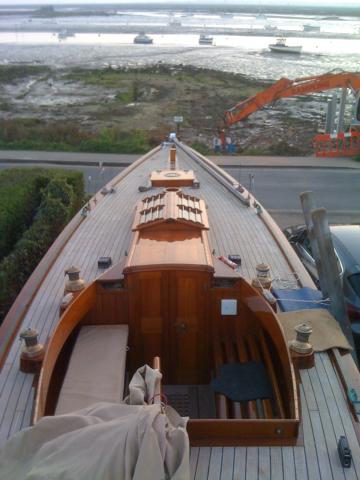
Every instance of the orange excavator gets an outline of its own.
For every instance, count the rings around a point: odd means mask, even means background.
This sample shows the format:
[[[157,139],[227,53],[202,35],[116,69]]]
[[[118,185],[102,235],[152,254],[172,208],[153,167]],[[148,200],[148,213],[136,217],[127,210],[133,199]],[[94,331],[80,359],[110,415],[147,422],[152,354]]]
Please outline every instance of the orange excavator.
[[[347,72],[329,73],[318,76],[307,77],[290,80],[286,78],[282,78],[268,88],[261,92],[240,102],[230,109],[226,111],[224,117],[225,125],[229,127],[234,124],[245,119],[254,112],[283,98],[339,88],[350,88],[358,101],[355,115],[358,125],[360,125],[360,74]],[[341,151],[337,155],[336,151],[339,150],[335,145],[335,152],[331,153],[334,148],[328,148],[323,146],[328,154],[322,156],[338,156],[342,154],[353,154],[354,148],[356,155],[359,146],[360,150],[360,132],[350,132],[350,135],[342,133],[339,138],[340,142],[338,145]],[[317,139],[321,142],[327,140],[331,141],[335,138],[330,134],[323,136],[320,135],[314,138],[315,144]],[[350,149],[345,147],[351,142]],[[346,142],[344,139],[352,137]]]

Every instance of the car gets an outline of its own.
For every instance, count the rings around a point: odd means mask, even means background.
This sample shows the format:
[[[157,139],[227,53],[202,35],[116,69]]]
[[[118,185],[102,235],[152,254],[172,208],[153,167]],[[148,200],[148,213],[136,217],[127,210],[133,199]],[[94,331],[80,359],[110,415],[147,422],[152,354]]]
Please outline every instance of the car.
[[[337,225],[330,227],[335,251],[338,262],[339,274],[342,280],[343,290],[345,300],[349,316],[352,321],[360,321],[360,225]],[[305,224],[299,226],[289,227],[284,230],[286,236],[304,265],[314,280],[315,284],[319,286],[318,274],[312,253],[310,242]]]

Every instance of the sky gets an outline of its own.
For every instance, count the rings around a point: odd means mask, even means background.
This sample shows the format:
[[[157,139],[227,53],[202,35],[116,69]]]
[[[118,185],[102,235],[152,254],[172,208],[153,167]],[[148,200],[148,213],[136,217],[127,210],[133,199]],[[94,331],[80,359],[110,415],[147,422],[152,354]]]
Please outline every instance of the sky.
[[[168,4],[185,3],[203,4],[210,3],[221,3],[225,6],[233,4],[239,4],[272,5],[281,4],[289,6],[295,5],[334,6],[359,6],[360,11],[360,0],[0,0],[0,5],[32,5],[36,4],[47,5],[82,4],[102,4],[143,3],[164,3]]]

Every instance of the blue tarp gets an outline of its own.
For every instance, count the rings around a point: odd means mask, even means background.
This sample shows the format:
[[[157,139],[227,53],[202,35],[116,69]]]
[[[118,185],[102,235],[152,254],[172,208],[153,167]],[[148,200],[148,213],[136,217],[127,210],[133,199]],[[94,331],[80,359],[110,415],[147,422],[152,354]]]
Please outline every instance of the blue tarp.
[[[323,300],[322,293],[318,290],[313,289],[308,287],[304,287],[299,289],[272,289],[272,293],[277,300],[278,305],[282,311],[292,311],[306,309],[324,308],[327,309],[329,308],[329,302],[324,300],[322,303],[321,300]]]

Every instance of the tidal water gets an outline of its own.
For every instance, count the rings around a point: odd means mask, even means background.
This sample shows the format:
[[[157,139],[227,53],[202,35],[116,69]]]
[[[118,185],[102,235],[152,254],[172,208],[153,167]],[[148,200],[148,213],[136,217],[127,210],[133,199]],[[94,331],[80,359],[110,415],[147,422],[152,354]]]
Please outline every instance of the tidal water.
[[[360,19],[350,17],[327,19],[311,16],[255,16],[249,15],[226,17],[218,15],[188,15],[180,13],[171,16],[161,12],[129,12],[105,17],[77,17],[49,19],[10,18],[0,17],[0,64],[45,64],[57,68],[78,66],[91,68],[107,66],[120,67],[144,66],[161,62],[168,64],[181,64],[239,73],[262,79],[276,79],[282,76],[293,78],[309,75],[316,75],[337,69],[349,71],[360,71]],[[274,36],[266,36],[268,29],[277,27],[276,32],[291,31],[293,36],[288,38],[288,45],[302,45],[301,55],[271,53],[267,46],[275,40]],[[133,45],[134,33],[109,33],[109,29],[113,30],[115,26],[137,28],[144,31],[156,31],[156,27],[167,28],[167,33],[151,33],[154,43],[150,45]],[[346,36],[351,38],[317,38],[308,33],[304,34],[303,26],[307,24],[320,27],[322,34],[329,33]],[[62,39],[58,39],[58,32],[65,28],[76,32],[90,24],[99,29],[99,33],[77,33],[73,36]],[[214,40],[214,46],[202,46],[198,44],[200,27],[203,34],[210,30]],[[262,36],[243,36],[231,34],[238,28],[262,30]],[[175,21],[181,24],[173,28],[168,25]],[[189,31],[190,26],[196,29],[196,33]],[[37,27],[47,31],[39,32]]]

